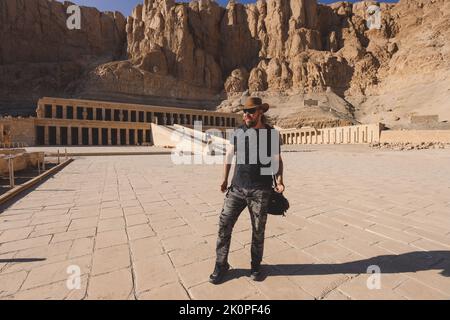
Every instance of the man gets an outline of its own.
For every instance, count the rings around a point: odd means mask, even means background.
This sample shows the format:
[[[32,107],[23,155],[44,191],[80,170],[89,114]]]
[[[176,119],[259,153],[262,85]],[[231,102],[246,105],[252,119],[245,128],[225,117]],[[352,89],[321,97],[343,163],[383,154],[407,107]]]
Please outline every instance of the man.
[[[264,113],[268,111],[269,105],[262,102],[261,98],[249,97],[243,109],[244,113],[243,117],[244,123],[232,135],[230,145],[227,149],[223,180],[220,188],[222,192],[227,191],[220,216],[218,237],[216,251],[217,257],[214,271],[210,276],[210,282],[214,284],[220,283],[229,268],[228,257],[233,227],[242,211],[247,207],[250,214],[252,226],[251,265],[251,278],[256,281],[260,280],[260,267],[263,255],[264,241],[268,206],[274,183],[272,175],[275,175],[276,186],[275,191],[281,193],[285,190],[283,182],[283,164],[280,152],[280,135],[276,130],[267,124]],[[228,179],[232,160],[235,153],[236,155],[235,168],[231,186],[228,188]],[[264,158],[268,158],[269,162],[263,163]]]

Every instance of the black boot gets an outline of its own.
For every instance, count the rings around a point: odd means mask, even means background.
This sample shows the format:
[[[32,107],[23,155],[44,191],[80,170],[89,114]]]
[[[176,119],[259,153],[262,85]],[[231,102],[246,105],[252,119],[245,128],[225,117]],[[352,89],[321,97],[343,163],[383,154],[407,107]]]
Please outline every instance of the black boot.
[[[252,263],[251,266],[251,274],[250,276],[253,281],[260,281],[261,279],[261,268],[260,263]]]
[[[213,284],[219,284],[228,270],[229,270],[229,264],[227,263],[224,265],[220,265],[216,263],[214,271],[210,276],[209,278],[209,282]]]

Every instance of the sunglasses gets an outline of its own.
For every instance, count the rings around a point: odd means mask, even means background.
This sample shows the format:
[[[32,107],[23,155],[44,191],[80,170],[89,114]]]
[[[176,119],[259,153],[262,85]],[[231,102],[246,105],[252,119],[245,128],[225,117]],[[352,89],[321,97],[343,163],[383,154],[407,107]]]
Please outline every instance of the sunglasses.
[[[254,114],[258,109],[259,108],[250,108],[252,109],[248,109],[244,110],[244,114],[246,113],[250,114]]]

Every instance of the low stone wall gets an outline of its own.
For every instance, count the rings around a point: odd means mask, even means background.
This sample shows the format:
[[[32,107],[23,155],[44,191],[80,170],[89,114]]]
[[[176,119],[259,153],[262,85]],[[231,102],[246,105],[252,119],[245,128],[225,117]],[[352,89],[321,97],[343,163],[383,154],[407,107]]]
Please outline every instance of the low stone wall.
[[[380,141],[382,143],[410,143],[414,144],[427,143],[450,143],[450,130],[386,130],[381,132]]]
[[[9,171],[9,157],[13,156],[13,167],[15,172],[24,170],[28,168],[37,168],[38,164],[42,164],[44,160],[44,152],[31,152],[29,153],[21,149],[16,150],[5,150],[0,153],[0,175],[8,175]]]
[[[3,147],[3,145],[10,146],[24,145],[25,146],[31,146],[35,145],[36,139],[36,135],[35,118],[9,118],[0,118],[0,147]]]

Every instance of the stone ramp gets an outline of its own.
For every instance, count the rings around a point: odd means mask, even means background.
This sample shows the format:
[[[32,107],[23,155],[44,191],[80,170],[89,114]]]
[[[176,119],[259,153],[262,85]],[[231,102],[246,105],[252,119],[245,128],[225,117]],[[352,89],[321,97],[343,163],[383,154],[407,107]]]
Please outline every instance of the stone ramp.
[[[208,135],[207,133],[180,125],[164,126],[152,124],[152,129],[153,139],[155,146],[162,147],[173,148],[178,151],[189,152],[195,154],[211,154],[212,151],[216,155],[221,155],[225,154],[228,141],[218,136],[214,136],[212,133]]]

